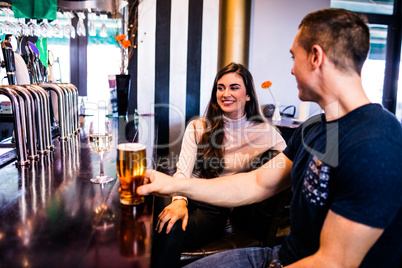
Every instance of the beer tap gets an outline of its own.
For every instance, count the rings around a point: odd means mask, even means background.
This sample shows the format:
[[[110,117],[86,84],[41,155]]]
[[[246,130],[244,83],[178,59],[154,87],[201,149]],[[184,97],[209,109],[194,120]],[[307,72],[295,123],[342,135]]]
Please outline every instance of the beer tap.
[[[70,129],[71,133],[77,134],[79,130],[79,113],[78,94],[78,90],[74,85],[67,83],[60,83],[59,86],[65,89],[69,92],[70,100],[70,108],[69,112],[70,116]]]
[[[74,129],[76,134],[80,131],[79,122],[79,100],[78,96],[79,96],[78,88],[76,87],[72,84],[68,84],[68,85],[72,90],[73,88],[74,96],[74,116],[75,120],[74,121]]]
[[[24,100],[25,107],[24,112],[25,110],[25,125],[22,126],[26,129],[27,138],[27,142],[29,150],[28,151],[28,158],[35,161],[39,159],[37,152],[36,140],[35,119],[34,115],[35,113],[34,102],[33,98],[31,94],[28,90],[23,87],[14,85],[10,85],[9,87],[16,91]]]
[[[57,86],[61,88],[64,92],[66,96],[65,100],[66,100],[65,106],[66,108],[65,119],[66,117],[66,126],[68,130],[68,134],[71,139],[71,135],[74,133],[73,124],[73,115],[74,111],[73,102],[73,95],[71,90],[64,84],[57,84]]]
[[[28,68],[32,75],[32,79],[34,83],[44,82],[43,81],[39,65],[39,51],[35,45],[32,42],[28,41],[26,45],[26,49],[28,60]]]
[[[22,97],[14,90],[8,87],[4,86],[0,86],[0,94],[4,94],[10,99],[12,106],[14,117],[13,116],[14,124],[14,133],[16,142],[17,156],[17,163],[16,161],[17,166],[27,166],[30,162],[28,161],[27,152],[25,141],[23,134],[24,124],[23,126],[22,116],[25,112],[24,107],[24,101]]]
[[[46,150],[51,151],[54,149],[54,145],[52,144],[51,125],[50,101],[47,93],[42,87],[35,85],[26,85],[26,89],[27,88],[33,92],[35,92],[40,96],[41,96],[42,103],[41,108],[42,106],[42,112],[43,116],[42,120],[43,124],[42,127],[44,131],[43,136],[44,143]]]
[[[26,89],[30,91],[35,101],[35,114],[37,137],[37,142],[38,150],[39,154],[43,155],[47,153],[46,150],[44,139],[45,130],[43,129],[44,125],[44,118],[45,116],[43,112],[43,103],[42,99],[40,95],[36,90],[32,90],[29,86],[25,86]]]
[[[56,94],[57,98],[58,110],[59,122],[58,122],[60,133],[60,140],[67,140],[69,135],[68,134],[69,127],[67,118],[65,117],[68,116],[67,106],[66,102],[68,101],[68,97],[65,91],[60,87],[54,84],[40,84],[39,86],[45,90],[46,91],[52,91]]]
[[[16,68],[15,67],[14,53],[13,50],[11,43],[9,41],[9,35],[6,35],[6,37],[4,41],[2,41],[1,46],[4,58],[4,62],[6,70],[8,81],[10,85],[14,85],[16,84],[15,73]]]

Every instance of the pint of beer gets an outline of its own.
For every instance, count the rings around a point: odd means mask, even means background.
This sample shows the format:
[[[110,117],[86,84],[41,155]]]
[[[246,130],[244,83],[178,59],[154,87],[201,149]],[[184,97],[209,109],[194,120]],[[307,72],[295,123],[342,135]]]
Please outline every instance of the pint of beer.
[[[117,146],[117,157],[116,161],[117,169],[117,173],[120,181],[121,193],[120,202],[125,205],[134,205],[139,204],[144,202],[144,197],[137,194],[136,191],[137,187],[143,184],[144,175],[147,167],[146,162],[146,147],[144,144],[134,143],[124,143]]]

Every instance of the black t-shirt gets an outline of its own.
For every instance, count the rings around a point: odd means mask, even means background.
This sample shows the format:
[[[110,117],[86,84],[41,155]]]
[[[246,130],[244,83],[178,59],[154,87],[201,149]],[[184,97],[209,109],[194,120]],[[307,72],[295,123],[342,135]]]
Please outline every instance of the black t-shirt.
[[[291,176],[294,194],[291,205],[291,231],[282,246],[280,253],[280,258],[283,264],[287,265],[314,253],[318,250],[320,234],[322,226],[329,209],[346,218],[373,227],[385,229],[383,234],[370,250],[362,262],[361,267],[398,267],[399,260],[402,252],[402,213],[401,209],[402,197],[402,127],[392,114],[385,110],[379,104],[369,104],[358,108],[339,119],[326,123],[324,115],[319,115],[309,119],[295,131],[284,153],[293,163]]]

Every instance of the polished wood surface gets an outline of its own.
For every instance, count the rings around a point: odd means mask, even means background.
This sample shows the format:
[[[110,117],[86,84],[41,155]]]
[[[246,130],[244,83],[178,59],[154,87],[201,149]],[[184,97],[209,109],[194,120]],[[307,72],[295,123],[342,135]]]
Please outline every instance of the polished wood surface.
[[[89,148],[85,128],[80,133],[67,142],[60,142],[54,139],[55,150],[27,168],[17,168],[13,163],[0,168],[0,267],[150,267],[150,261],[152,226],[152,196],[147,196],[145,203],[136,207],[120,205],[119,184],[118,179],[104,185],[92,184],[90,178],[99,174],[99,155]],[[105,174],[116,178],[116,142],[104,155],[104,164]]]

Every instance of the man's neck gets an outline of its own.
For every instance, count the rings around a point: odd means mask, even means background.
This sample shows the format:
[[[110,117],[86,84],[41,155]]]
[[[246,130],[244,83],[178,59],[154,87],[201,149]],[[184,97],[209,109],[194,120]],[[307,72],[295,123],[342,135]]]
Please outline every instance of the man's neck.
[[[370,101],[365,93],[361,83],[360,77],[356,76],[342,76],[340,77],[332,77],[336,78],[325,82],[330,86],[326,88],[328,93],[325,99],[324,97],[319,103],[320,107],[324,110],[327,121],[335,120],[345,115],[359,107],[370,103]]]

